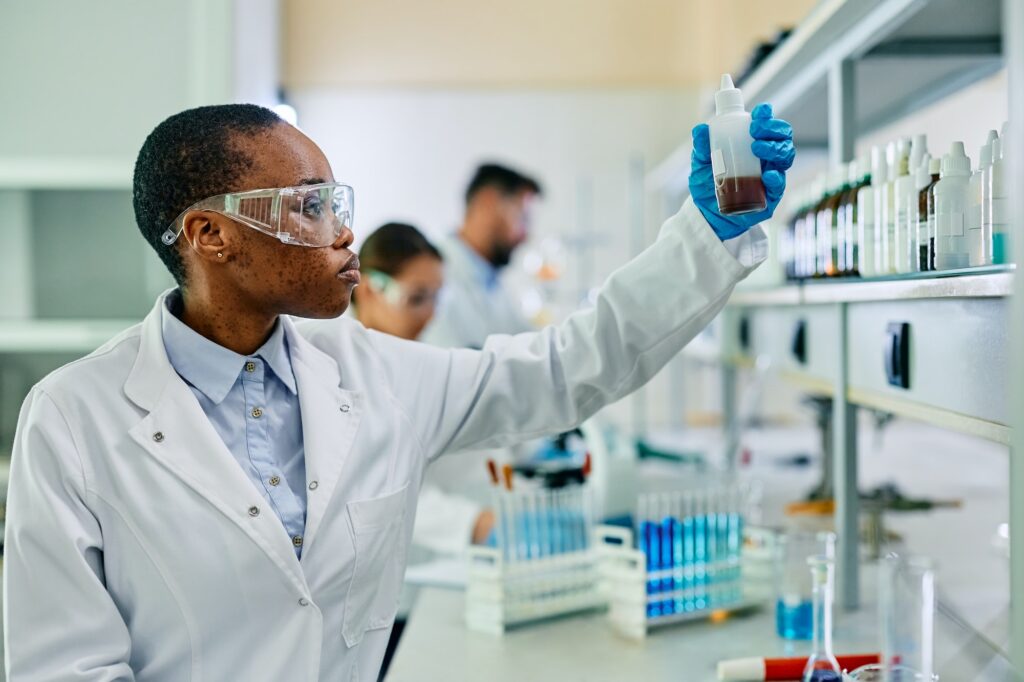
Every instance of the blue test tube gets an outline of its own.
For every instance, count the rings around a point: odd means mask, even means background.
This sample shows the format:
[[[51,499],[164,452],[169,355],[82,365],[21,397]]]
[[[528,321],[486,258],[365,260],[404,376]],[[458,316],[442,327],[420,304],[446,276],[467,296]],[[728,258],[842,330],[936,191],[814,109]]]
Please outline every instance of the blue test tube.
[[[674,520],[671,515],[670,495],[666,494],[661,497],[659,508],[661,556],[660,567],[662,574],[660,582],[661,586],[660,591],[666,594],[672,591],[673,585],[672,573],[674,550]],[[674,612],[674,601],[666,598],[662,603],[662,615],[668,615]]]
[[[683,593],[684,587],[684,549],[683,530],[684,526],[683,501],[683,493],[678,493],[673,497],[672,514],[674,518],[672,547],[673,551],[673,589],[675,595],[673,610],[676,614],[685,611],[685,601]]]
[[[704,610],[708,607],[706,594],[707,580],[707,528],[706,501],[703,495],[697,495],[694,507],[694,606],[695,610]]]
[[[732,502],[729,514],[729,531],[728,544],[733,584],[732,597],[734,601],[742,600],[742,566],[741,557],[743,538],[743,522],[742,507],[744,495],[742,488],[737,488],[733,491]]]
[[[683,579],[686,595],[683,608],[687,611],[693,611],[695,607],[695,524],[694,501],[692,493],[687,493],[683,500],[683,569]]]

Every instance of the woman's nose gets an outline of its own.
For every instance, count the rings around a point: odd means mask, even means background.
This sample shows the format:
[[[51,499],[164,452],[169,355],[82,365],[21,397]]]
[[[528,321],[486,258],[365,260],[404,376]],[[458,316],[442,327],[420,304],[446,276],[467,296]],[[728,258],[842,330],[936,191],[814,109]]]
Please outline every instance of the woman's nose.
[[[343,226],[340,232],[331,246],[336,249],[342,249],[350,247],[354,241],[354,235],[351,229]]]

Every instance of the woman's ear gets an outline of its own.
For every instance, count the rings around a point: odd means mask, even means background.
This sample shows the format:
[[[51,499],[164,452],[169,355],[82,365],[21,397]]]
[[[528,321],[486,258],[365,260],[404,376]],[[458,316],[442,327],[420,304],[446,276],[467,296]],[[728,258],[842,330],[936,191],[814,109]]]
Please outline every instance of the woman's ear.
[[[182,236],[199,259],[214,263],[223,263],[228,261],[235,255],[236,243],[234,226],[230,221],[220,214],[212,211],[195,211],[187,214],[183,223]]]

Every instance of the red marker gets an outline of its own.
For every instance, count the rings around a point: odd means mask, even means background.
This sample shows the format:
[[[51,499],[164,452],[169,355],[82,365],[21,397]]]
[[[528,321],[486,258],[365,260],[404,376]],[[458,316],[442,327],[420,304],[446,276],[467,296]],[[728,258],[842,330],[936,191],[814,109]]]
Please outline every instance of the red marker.
[[[804,657],[784,658],[758,658],[725,660],[718,663],[718,679],[722,682],[759,682],[801,679],[808,659]],[[851,671],[863,666],[880,662],[880,654],[859,654],[857,655],[836,656],[841,669]]]

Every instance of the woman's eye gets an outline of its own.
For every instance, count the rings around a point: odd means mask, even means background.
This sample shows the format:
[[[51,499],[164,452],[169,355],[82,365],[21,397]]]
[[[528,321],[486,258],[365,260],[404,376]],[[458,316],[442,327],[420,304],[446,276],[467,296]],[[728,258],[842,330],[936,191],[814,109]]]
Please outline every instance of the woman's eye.
[[[323,207],[319,200],[308,200],[303,203],[303,213],[308,216],[314,218],[321,218],[323,211]]]

